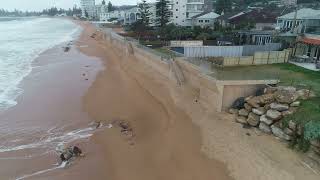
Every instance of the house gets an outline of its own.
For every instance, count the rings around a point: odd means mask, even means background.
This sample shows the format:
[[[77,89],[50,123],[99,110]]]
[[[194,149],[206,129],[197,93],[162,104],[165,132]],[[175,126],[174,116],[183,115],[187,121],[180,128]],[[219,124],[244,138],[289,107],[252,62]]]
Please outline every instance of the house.
[[[277,30],[278,30],[283,33],[285,33],[289,32],[293,34],[297,34],[302,33],[306,30],[306,24],[312,20],[316,20],[319,19],[320,15],[320,10],[317,10],[309,8],[304,8],[299,10],[298,10],[284,15],[277,18],[277,26],[276,24]]]
[[[124,10],[124,20],[123,24],[125,25],[129,25],[135,22],[139,19],[141,15],[138,7],[134,7],[126,10]]]
[[[216,19],[219,24],[223,27],[225,28],[226,27],[231,27],[230,20],[235,17],[239,16],[245,13],[245,11],[240,11],[242,12],[238,12],[224,13],[224,12]]]
[[[170,22],[178,26],[189,26],[189,27],[193,26],[195,19],[202,16],[199,20],[201,25],[210,24],[217,15],[212,12],[212,0],[170,0],[169,3],[169,8],[171,12],[171,17]],[[123,10],[123,14],[114,12],[109,12],[107,15],[107,19],[113,18],[122,19],[123,17],[123,24],[127,25],[131,24],[135,22],[140,18],[140,14],[138,6],[125,10]],[[156,14],[156,3],[149,3],[149,10],[151,14],[150,18],[151,26],[155,26]]]
[[[192,26],[209,27],[214,27],[214,25],[216,21],[216,20],[220,15],[213,12],[206,12],[202,13],[198,15],[192,17]]]
[[[275,29],[277,14],[273,12],[266,10],[252,10],[250,11],[244,12],[236,16],[229,18],[229,22],[234,28],[236,27],[240,27],[246,24],[250,24],[254,27],[251,27],[251,29],[260,30],[271,30]]]
[[[254,30],[244,30],[246,31],[241,31],[237,32],[237,34],[239,38],[239,44],[242,45],[265,45],[273,42],[274,31],[270,31]]]

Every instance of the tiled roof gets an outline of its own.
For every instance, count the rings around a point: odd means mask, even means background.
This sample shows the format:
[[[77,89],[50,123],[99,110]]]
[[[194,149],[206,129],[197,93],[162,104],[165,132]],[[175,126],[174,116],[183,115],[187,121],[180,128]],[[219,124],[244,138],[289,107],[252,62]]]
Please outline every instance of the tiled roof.
[[[320,46],[320,39],[316,39],[308,38],[304,37],[306,38],[302,38],[299,42],[301,42],[307,44]]]

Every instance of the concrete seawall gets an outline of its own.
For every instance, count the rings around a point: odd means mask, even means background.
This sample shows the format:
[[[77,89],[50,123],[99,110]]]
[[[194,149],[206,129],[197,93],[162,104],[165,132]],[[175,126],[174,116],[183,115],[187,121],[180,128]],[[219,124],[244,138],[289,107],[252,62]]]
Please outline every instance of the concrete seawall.
[[[218,80],[211,76],[209,76],[202,72],[199,67],[188,62],[182,58],[178,58],[173,61],[183,74],[183,83],[181,86],[192,88],[193,92],[196,92],[196,100],[207,109],[214,109],[219,112],[227,110],[238,97],[247,96],[251,95],[258,89],[268,84],[276,84],[278,80],[261,80],[229,81],[224,81]],[[149,66],[155,71],[174,83],[177,83],[177,79],[174,75],[173,69],[168,60],[149,51],[140,47],[134,42],[127,41],[122,37],[113,32],[106,32],[103,37],[109,42],[113,44],[111,45],[123,53],[127,53],[127,55],[133,55],[138,60]]]

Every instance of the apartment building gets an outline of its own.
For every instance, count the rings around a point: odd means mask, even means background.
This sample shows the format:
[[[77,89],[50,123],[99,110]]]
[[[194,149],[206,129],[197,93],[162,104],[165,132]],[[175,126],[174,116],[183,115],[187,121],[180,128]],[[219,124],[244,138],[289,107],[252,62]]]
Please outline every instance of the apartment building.
[[[297,0],[281,0],[281,3],[286,6],[293,6],[297,5]]]
[[[86,17],[86,11],[88,14],[89,18],[94,19],[97,15],[96,13],[95,0],[82,0],[80,1],[82,12],[82,17]]]
[[[208,0],[173,0],[171,1],[170,2],[170,8],[172,12],[172,17],[171,22],[175,24],[175,25],[184,26],[192,26],[192,17],[203,13],[212,11],[212,1]]]

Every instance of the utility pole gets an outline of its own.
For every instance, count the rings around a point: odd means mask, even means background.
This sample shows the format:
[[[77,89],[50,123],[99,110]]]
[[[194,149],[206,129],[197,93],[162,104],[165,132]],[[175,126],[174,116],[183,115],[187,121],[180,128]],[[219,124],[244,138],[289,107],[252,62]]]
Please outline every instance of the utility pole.
[[[294,33],[294,31],[296,27],[297,23],[297,19],[298,7],[299,6],[295,5],[295,13],[294,17],[293,24],[292,28],[291,33]]]

